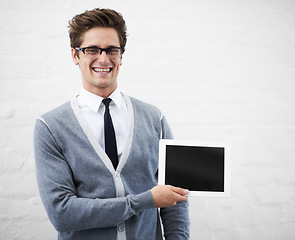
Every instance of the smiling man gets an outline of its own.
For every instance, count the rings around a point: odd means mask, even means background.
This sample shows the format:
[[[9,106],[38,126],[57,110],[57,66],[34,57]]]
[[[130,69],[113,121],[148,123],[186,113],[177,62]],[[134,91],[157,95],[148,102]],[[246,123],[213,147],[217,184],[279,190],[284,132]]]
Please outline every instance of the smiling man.
[[[83,34],[83,42],[80,47],[72,47],[72,56],[75,64],[79,65],[81,70],[84,89],[92,93],[105,98],[109,96],[117,87],[117,78],[121,64],[122,66],[122,60],[121,56],[124,50],[124,48],[120,46],[119,38],[117,32],[114,28],[102,27],[94,27]],[[78,51],[82,51],[84,53],[80,56]]]
[[[45,114],[38,119],[35,126],[34,140],[37,180],[41,197],[49,218],[58,233],[58,239],[88,240],[100,239],[161,240],[164,234],[166,240],[189,239],[189,225],[187,195],[187,190],[171,186],[157,186],[157,179],[159,140],[163,138],[172,138],[172,134],[165,118],[157,108],[121,93],[118,88],[117,80],[127,39],[125,22],[121,14],[109,9],[94,9],[75,16],[70,22],[69,29],[71,44],[71,52],[74,63],[80,67],[83,85],[80,94],[69,102]]]

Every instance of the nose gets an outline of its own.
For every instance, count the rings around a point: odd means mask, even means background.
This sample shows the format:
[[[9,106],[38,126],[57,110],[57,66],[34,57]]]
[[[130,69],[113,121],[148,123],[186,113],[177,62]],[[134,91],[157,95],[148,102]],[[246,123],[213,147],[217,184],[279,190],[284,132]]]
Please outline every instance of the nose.
[[[108,62],[109,60],[108,55],[107,57],[106,51],[101,51],[100,56],[99,54],[98,61],[101,62]]]

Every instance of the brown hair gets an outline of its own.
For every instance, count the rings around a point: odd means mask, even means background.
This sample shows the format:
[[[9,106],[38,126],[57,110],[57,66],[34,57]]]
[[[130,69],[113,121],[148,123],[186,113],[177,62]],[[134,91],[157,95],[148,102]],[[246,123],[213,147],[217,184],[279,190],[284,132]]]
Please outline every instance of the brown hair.
[[[127,40],[127,28],[124,20],[121,14],[113,10],[109,9],[102,9],[96,8],[92,10],[87,10],[83,13],[76,15],[73,19],[69,21],[69,30],[70,44],[72,48],[78,47],[82,44],[83,38],[83,34],[90,29],[96,27],[106,27],[113,28],[117,31],[120,43],[120,47],[125,48]]]

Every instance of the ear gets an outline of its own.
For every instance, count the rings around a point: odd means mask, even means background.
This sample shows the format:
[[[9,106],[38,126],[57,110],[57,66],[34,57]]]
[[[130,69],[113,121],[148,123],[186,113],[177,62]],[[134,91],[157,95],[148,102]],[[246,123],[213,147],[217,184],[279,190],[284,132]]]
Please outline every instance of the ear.
[[[74,62],[75,65],[79,65],[79,58],[77,52],[74,48],[71,48],[71,52],[72,58]]]

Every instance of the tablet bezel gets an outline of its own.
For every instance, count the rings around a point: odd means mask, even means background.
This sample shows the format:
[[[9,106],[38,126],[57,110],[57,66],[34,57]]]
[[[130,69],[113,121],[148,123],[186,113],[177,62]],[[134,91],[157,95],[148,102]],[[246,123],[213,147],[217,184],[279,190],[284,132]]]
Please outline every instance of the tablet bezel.
[[[208,191],[194,191],[190,190],[189,196],[210,197],[230,197],[230,168],[229,145],[225,143],[207,142],[202,142],[188,141],[169,139],[161,139],[159,146],[159,158],[158,181],[158,185],[165,185],[166,160],[166,145],[182,146],[203,147],[213,147],[224,148],[224,192]]]

